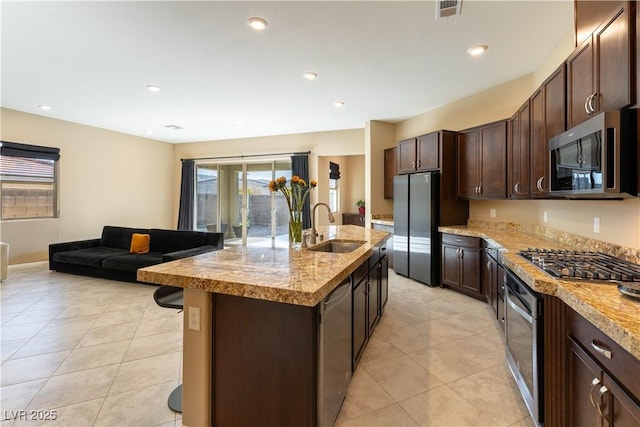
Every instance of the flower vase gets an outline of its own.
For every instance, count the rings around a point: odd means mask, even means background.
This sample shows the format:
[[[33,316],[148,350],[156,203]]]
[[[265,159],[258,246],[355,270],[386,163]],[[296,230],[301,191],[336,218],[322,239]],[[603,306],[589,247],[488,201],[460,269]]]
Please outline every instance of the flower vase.
[[[302,249],[302,223],[301,219],[297,219],[291,218],[289,222],[289,243],[291,248],[298,250]]]

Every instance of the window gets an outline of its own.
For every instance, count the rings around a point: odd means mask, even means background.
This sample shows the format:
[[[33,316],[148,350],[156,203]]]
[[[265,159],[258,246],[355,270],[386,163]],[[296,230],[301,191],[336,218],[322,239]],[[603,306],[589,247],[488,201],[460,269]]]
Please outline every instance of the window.
[[[59,158],[58,149],[1,141],[0,146],[0,194],[1,216],[2,220],[41,218],[57,218],[57,181],[56,162]]]
[[[338,212],[339,208],[339,202],[338,204],[339,199],[338,180],[336,179],[329,179],[329,204],[330,208],[333,213]]]

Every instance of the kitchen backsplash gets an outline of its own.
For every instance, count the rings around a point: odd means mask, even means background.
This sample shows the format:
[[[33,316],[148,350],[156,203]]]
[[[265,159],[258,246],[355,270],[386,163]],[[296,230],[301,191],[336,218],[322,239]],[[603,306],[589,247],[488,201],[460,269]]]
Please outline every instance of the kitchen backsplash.
[[[469,219],[467,226],[473,227],[493,229],[506,232],[527,233],[538,235],[545,237],[576,247],[584,248],[593,251],[605,253],[640,265],[640,250],[617,245],[610,243],[558,230],[541,225],[522,224],[510,222],[488,221],[476,219]]]

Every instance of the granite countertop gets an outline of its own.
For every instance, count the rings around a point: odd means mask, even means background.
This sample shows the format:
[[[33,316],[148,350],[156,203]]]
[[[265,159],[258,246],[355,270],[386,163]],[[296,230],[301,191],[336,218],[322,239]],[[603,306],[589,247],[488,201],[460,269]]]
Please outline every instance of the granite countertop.
[[[596,246],[584,246],[584,242],[572,242],[570,238],[561,240],[553,239],[537,233],[533,230],[524,233],[521,229],[513,230],[504,230],[480,226],[451,226],[438,228],[440,232],[479,237],[484,239],[500,249],[502,262],[530,287],[537,292],[556,296],[573,309],[587,319],[635,357],[640,359],[640,301],[634,300],[621,294],[617,289],[617,284],[609,282],[592,282],[557,279],[539,269],[518,254],[519,250],[530,248],[565,249],[595,250],[614,254],[620,250],[612,244],[607,252],[607,244],[602,242],[593,243]],[[637,259],[637,253],[631,252],[626,258],[630,261]]]
[[[378,224],[393,227],[394,225],[393,215],[391,214],[372,214],[371,217],[371,223],[374,224]]]
[[[304,249],[298,251],[285,248],[273,248],[230,246],[222,250],[139,269],[137,275],[139,281],[172,286],[197,289],[211,292],[306,306],[315,306],[370,256],[373,248],[386,240],[391,235],[384,231],[349,225],[347,226],[330,226],[317,228],[319,233],[324,235],[325,241],[331,239],[359,240],[366,243],[349,253],[333,253],[309,251]]]

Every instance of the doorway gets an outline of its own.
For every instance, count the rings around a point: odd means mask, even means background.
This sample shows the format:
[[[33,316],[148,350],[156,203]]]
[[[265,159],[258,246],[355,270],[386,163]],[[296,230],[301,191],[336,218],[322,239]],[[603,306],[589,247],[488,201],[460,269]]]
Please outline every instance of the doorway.
[[[234,245],[276,247],[288,247],[288,227],[289,215],[286,200],[280,192],[271,192],[268,186],[269,182],[281,176],[291,179],[291,159],[280,159],[280,160],[233,163],[206,163],[196,164],[196,230],[224,233],[225,245]]]

